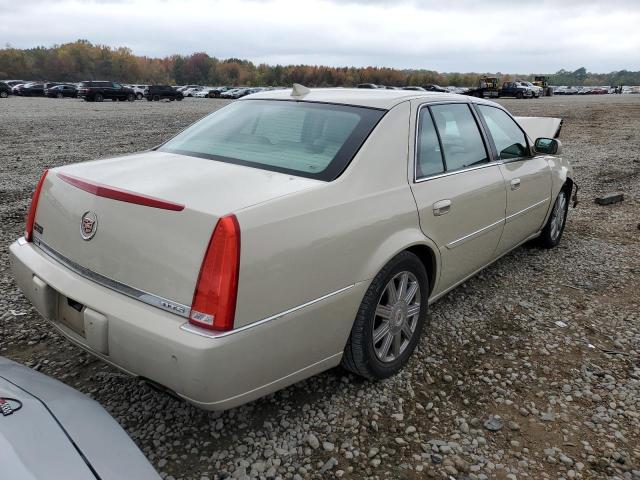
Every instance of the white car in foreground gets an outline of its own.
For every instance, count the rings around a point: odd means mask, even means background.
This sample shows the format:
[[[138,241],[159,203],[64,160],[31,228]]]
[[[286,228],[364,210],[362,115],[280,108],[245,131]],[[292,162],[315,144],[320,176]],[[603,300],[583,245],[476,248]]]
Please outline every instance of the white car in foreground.
[[[400,370],[408,360],[422,333],[428,305],[515,247],[535,237],[547,249],[559,243],[574,185],[569,161],[560,158],[559,119],[515,119],[499,105],[485,100],[452,94],[378,89],[295,89],[261,92],[225,106],[152,151],[51,169],[43,175],[33,196],[24,236],[10,246],[10,258],[17,283],[39,312],[74,343],[124,371],[154,381],[204,409],[222,409],[237,406],[339,364],[367,378],[385,378]]]

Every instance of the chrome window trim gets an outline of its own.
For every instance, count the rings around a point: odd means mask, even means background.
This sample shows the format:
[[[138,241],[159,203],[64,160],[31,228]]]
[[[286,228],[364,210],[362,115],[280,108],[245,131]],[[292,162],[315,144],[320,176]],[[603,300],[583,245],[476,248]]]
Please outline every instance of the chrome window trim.
[[[548,197],[527,207],[519,211],[507,216],[505,219],[505,222],[508,223],[516,218],[521,215],[524,214],[533,209],[543,205],[544,203],[549,202],[550,198],[551,197]]]
[[[327,294],[305,303],[263,319],[228,331],[214,331],[205,329],[191,324],[187,322],[180,326],[181,330],[211,339],[221,338],[245,331],[283,317],[331,297],[337,295],[355,287],[355,284],[352,284]]]
[[[449,249],[453,249],[483,234],[488,232],[501,225],[505,223],[505,219],[503,217],[502,219],[464,236],[449,243],[445,246]]]
[[[414,131],[413,174],[413,183],[415,184],[430,180],[489,167],[502,164],[502,161],[492,159],[492,152],[489,148],[489,141],[480,122],[474,107],[475,103],[464,100],[458,101],[425,102],[419,105],[417,111]],[[467,105],[476,124],[486,152],[488,160],[485,164],[464,168],[426,176],[418,178],[417,170],[418,162],[418,140],[420,115],[423,108],[429,108],[430,106],[445,105],[448,104],[463,104]],[[440,141],[440,135],[434,120],[434,126]],[[441,153],[445,166],[447,161]]]
[[[80,265],[66,257],[48,245],[38,237],[34,236],[33,244],[38,247],[46,254],[53,259],[70,270],[82,277],[92,281],[100,285],[139,301],[185,318],[189,317],[191,307],[147,292],[115,280],[95,272]]]

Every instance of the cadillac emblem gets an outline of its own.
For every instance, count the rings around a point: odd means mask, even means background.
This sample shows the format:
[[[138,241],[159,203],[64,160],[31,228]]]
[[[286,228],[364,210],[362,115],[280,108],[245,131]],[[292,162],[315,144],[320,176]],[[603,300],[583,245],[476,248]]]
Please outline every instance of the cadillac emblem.
[[[82,238],[87,241],[92,239],[95,235],[97,231],[98,221],[96,213],[92,211],[88,211],[83,214],[81,218],[80,231]]]

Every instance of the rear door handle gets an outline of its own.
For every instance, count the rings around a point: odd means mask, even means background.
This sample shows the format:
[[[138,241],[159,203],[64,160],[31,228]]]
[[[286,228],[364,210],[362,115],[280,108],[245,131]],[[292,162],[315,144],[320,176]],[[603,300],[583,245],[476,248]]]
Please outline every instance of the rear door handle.
[[[451,207],[451,200],[445,199],[446,200],[441,200],[434,203],[433,206],[433,213],[436,217],[437,216],[443,215],[449,212]]]
[[[519,178],[514,178],[516,179],[512,179],[510,183],[511,187],[511,190],[517,190],[519,187],[520,189],[521,181]]]

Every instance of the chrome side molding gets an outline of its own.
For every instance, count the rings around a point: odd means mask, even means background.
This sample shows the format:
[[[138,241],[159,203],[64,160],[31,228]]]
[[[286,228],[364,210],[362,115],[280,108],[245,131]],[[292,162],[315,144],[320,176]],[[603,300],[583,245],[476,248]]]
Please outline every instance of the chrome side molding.
[[[49,246],[38,237],[34,236],[33,243],[38,247],[46,254],[56,261],[77,274],[102,286],[147,304],[186,318],[188,318],[192,307],[144,291],[115,280],[95,272],[80,265],[68,258]]]

